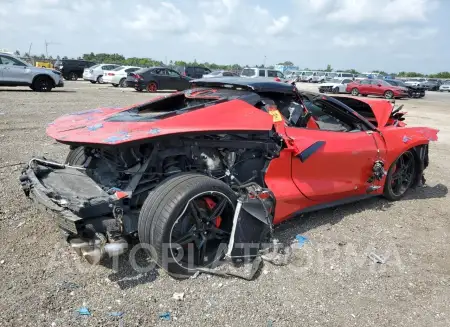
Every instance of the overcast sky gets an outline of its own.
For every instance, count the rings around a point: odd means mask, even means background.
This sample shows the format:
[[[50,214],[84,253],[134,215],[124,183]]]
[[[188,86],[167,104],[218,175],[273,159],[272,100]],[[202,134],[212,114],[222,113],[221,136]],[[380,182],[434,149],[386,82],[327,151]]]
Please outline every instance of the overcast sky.
[[[0,0],[0,47],[13,51],[27,52],[32,41],[32,54],[45,54],[44,40],[55,43],[48,46],[49,55],[76,57],[88,52],[120,53],[127,57],[148,57],[158,60],[179,60],[209,62],[224,64],[263,64],[265,55],[267,65],[289,60],[303,68],[326,68],[327,63],[336,69],[354,68],[361,71],[380,69],[391,72],[406,70],[429,73],[450,70],[450,0],[230,0]]]

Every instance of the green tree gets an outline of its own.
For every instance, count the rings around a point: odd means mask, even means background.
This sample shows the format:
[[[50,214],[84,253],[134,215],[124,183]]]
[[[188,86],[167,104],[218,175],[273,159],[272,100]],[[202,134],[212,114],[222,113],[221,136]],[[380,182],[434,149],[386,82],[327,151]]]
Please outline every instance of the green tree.
[[[330,64],[328,64],[326,70],[324,71],[328,72],[332,72],[333,70]]]

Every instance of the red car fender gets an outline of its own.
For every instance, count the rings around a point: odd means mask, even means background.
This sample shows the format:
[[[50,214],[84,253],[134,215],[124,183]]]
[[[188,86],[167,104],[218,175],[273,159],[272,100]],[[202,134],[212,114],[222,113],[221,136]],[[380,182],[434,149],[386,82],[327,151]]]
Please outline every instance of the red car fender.
[[[387,170],[397,158],[404,152],[417,146],[427,144],[431,141],[437,141],[437,134],[440,130],[424,127],[401,127],[389,126],[382,129],[381,132],[387,145],[386,168]]]

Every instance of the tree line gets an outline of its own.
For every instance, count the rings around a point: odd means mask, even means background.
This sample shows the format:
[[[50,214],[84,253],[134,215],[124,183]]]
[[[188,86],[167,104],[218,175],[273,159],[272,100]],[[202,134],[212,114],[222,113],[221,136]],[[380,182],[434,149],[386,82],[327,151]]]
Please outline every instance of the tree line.
[[[222,65],[208,62],[198,62],[195,60],[192,62],[179,60],[164,62],[150,58],[143,58],[135,57],[125,58],[123,55],[115,53],[111,54],[107,53],[92,53],[87,53],[77,58],[69,58],[72,59],[81,59],[98,63],[107,63],[142,67],[163,66],[173,67],[174,66],[199,66],[208,68],[212,70],[217,70],[221,69],[226,70],[239,71],[246,67],[268,68],[273,70],[274,66],[266,66],[262,64],[258,65],[246,65],[244,66],[237,64]],[[434,74],[424,74],[416,72],[408,72],[402,71],[398,73],[388,73],[384,71],[376,70],[372,73],[378,73],[385,76],[410,77],[424,77],[450,79],[450,72],[447,71]],[[329,63],[326,68],[315,69],[305,68],[302,70],[315,70],[332,72],[333,71],[338,71],[351,73],[357,75],[361,73],[354,69],[333,69]],[[52,57],[46,58],[44,54],[38,56],[25,53],[22,57],[37,60],[54,60]],[[291,60],[278,63],[278,65],[289,66],[295,66]],[[57,56],[56,59],[70,59],[66,56]],[[20,52],[16,50],[15,55],[20,56]]]

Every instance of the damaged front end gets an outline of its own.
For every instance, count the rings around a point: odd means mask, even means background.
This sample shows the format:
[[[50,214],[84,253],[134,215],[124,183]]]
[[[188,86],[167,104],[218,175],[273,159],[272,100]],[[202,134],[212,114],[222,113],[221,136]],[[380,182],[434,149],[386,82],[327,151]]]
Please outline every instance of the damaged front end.
[[[104,254],[118,255],[126,251],[128,244],[126,237],[135,230],[129,222],[135,219],[123,215],[121,208],[126,195],[116,190],[105,191],[85,173],[85,168],[67,165],[44,159],[33,158],[24,169],[20,177],[20,181],[25,194],[48,210],[54,212],[59,226],[64,232],[71,247],[93,264],[98,263]]]

